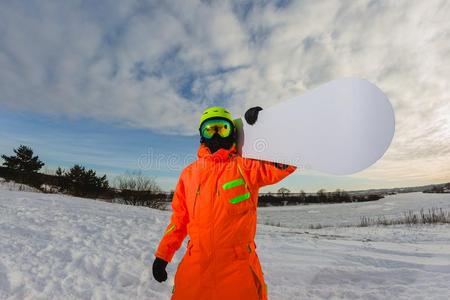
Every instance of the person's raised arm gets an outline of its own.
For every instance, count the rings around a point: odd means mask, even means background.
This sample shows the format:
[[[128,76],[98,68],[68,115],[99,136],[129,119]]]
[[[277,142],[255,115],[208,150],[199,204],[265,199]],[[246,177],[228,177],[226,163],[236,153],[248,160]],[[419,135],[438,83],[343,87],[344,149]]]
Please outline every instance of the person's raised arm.
[[[297,168],[296,166],[266,161],[260,160],[242,158],[243,170],[247,177],[251,183],[260,187],[277,183],[295,171]]]
[[[259,186],[261,186],[273,184],[283,179],[298,168],[295,166],[272,162],[258,160],[248,159],[243,159],[244,170],[251,181]],[[255,106],[257,107],[252,107],[247,110],[244,116],[245,119],[248,124],[251,125],[255,124],[258,118],[258,115],[261,110],[264,110],[259,106]]]

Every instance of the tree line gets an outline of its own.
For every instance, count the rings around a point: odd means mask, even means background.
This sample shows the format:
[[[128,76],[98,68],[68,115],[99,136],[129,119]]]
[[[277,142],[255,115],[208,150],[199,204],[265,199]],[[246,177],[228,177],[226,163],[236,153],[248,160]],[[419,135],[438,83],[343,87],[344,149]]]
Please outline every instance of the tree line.
[[[303,190],[298,193],[291,193],[289,189],[283,187],[279,189],[277,193],[268,193],[260,194],[258,200],[260,206],[269,206],[292,205],[312,204],[321,203],[325,203],[329,204],[336,203],[358,202],[375,201],[384,197],[382,194],[354,194],[338,189],[333,192],[328,192],[324,189],[321,189],[315,193],[306,194]]]
[[[423,191],[423,193],[450,193],[450,183],[446,183],[444,184],[434,185],[430,188]]]
[[[0,167],[0,177],[20,183],[32,186],[44,192],[51,192],[68,194],[82,197],[103,199],[112,202],[118,202],[130,205],[139,205],[158,208],[171,196],[166,193],[163,193],[153,178],[147,177],[139,172],[132,172],[116,177],[115,182],[115,187],[111,187],[106,175],[97,175],[96,171],[86,168],[80,164],[76,164],[67,170],[58,167],[54,175],[41,173],[39,172],[45,164],[34,152],[31,147],[20,145],[19,148],[13,149],[14,155],[2,155],[3,161],[3,167]]]

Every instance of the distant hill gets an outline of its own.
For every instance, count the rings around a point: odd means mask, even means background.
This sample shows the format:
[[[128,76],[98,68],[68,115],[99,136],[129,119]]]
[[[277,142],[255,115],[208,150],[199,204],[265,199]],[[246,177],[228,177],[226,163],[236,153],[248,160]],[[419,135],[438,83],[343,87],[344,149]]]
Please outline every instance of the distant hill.
[[[439,184],[435,184],[419,186],[411,187],[386,188],[382,189],[373,189],[363,190],[349,191],[348,194],[394,194],[399,193],[422,192],[446,192],[450,192],[450,183],[443,183]]]
[[[422,192],[427,193],[450,193],[450,183],[446,183],[446,184],[437,185],[433,185],[430,189],[427,189]]]

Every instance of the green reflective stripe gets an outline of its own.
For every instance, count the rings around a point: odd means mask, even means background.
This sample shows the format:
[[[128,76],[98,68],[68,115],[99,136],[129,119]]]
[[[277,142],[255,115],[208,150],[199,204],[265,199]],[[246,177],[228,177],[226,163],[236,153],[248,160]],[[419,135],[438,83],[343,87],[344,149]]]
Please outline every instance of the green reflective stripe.
[[[236,204],[242,201],[246,200],[250,198],[250,192],[247,192],[247,193],[240,195],[228,201],[231,202],[229,203]]]
[[[175,229],[175,225],[173,225],[169,228],[168,228],[164,234],[168,234],[170,232]]]
[[[222,186],[224,190],[228,189],[241,185],[245,184],[244,180],[241,178],[237,178],[239,179],[232,180],[228,182],[227,182]]]

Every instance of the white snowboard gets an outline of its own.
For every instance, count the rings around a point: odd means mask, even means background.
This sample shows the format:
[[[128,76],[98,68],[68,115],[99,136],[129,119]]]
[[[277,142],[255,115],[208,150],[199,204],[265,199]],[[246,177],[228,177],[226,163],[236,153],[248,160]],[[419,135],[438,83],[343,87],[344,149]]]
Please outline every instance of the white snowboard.
[[[385,94],[374,85],[366,80],[355,78],[342,78],[327,83],[300,96],[271,107],[265,107],[259,112],[258,119],[254,125],[248,125],[243,117],[236,120],[238,132],[238,150],[244,157],[296,165],[300,168],[310,169],[338,175],[351,174],[365,169],[381,158],[390,145],[395,129],[395,118],[392,106]]]

